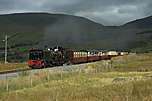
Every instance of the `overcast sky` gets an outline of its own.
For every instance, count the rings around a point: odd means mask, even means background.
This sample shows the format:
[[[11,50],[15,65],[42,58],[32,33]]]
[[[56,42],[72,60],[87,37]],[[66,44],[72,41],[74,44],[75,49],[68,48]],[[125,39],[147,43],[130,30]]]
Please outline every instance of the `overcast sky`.
[[[61,13],[80,16],[86,17],[92,20],[100,23],[106,25],[120,25],[133,20],[145,17],[152,15],[152,0],[0,0],[0,14],[16,13],[25,12],[42,12],[57,13]]]

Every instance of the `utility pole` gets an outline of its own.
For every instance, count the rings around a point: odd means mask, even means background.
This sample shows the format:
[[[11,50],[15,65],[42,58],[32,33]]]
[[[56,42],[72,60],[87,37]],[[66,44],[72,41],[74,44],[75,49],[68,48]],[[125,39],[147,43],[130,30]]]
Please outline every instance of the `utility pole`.
[[[9,62],[7,62],[8,51],[7,46],[8,48],[8,40],[9,40],[17,36],[18,33],[16,33],[14,34],[10,36],[9,37],[6,33],[5,38],[3,41],[5,42],[5,64]]]
[[[7,44],[8,37],[9,36],[5,35],[5,41],[4,39],[5,43],[5,65],[7,62],[7,46],[8,42]]]
[[[8,63],[7,61],[8,49],[7,50],[8,44],[8,40],[10,40],[10,39],[15,37],[15,35],[16,37],[18,33],[16,33],[14,34],[10,36],[9,37],[6,33],[5,37],[6,38],[2,41],[5,42],[5,64]]]

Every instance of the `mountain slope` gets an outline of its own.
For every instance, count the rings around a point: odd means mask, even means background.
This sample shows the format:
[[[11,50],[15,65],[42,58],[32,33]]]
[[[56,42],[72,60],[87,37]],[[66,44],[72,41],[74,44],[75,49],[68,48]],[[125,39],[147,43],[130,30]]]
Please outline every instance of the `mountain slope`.
[[[123,25],[123,27],[134,29],[132,28],[138,28],[143,29],[148,28],[146,29],[151,28],[152,28],[152,16],[150,16],[145,18],[139,19],[138,19],[134,21],[129,22]]]
[[[133,50],[139,49],[144,50],[143,46],[144,47],[147,47],[148,50],[151,50],[151,44],[152,37],[151,33],[152,29],[152,17],[149,17],[133,21],[126,24],[125,25],[116,27],[104,26],[102,24],[96,23],[86,18],[69,15],[60,14],[38,13],[17,13],[19,14],[14,14],[0,15],[0,40],[4,40],[4,35],[7,34],[11,36],[15,34],[16,36],[10,39],[9,40],[9,47],[16,48],[26,48],[25,50],[33,47],[37,47],[44,48],[47,44],[48,48],[56,45],[61,45],[67,47],[75,48],[80,49],[88,49],[88,48],[92,49],[96,48],[97,49],[115,49],[119,50],[130,49],[135,49]],[[0,43],[1,47],[4,47],[3,43]],[[143,33],[141,34],[138,33]]]
[[[16,14],[0,15],[0,32],[2,33],[0,36],[1,41],[4,37],[4,34],[8,34],[10,36],[14,34],[15,33],[17,33],[16,37],[12,38],[13,42],[14,41],[13,45],[19,44],[32,43],[39,43],[44,45],[46,44],[50,45],[51,44],[47,42],[51,40],[51,43],[59,44],[64,42],[66,41],[70,43],[74,41],[79,43],[83,41],[89,41],[93,39],[94,40],[100,33],[104,26],[100,24],[96,23],[85,18],[67,15],[59,14],[38,13],[37,13],[19,13],[21,14]],[[91,34],[91,38],[90,40],[90,36]],[[58,41],[57,43],[54,41]]]
[[[129,32],[130,33],[130,37],[134,37],[132,38],[134,39],[132,45],[134,47],[132,47],[134,51],[138,51],[142,52],[143,50],[143,52],[148,51],[152,51],[152,16],[150,16],[145,18],[134,20],[136,21],[133,21],[123,25],[124,26],[120,26],[124,31],[122,32],[126,34],[126,32]]]

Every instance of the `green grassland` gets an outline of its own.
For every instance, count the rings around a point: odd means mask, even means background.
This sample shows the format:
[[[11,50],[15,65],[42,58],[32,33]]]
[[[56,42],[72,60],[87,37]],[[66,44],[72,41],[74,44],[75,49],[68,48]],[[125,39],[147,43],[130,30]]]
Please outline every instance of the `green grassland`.
[[[78,65],[79,68],[73,68],[70,70],[66,70],[62,69],[51,71],[47,69],[38,70],[38,72],[31,75],[27,72],[19,73],[21,74],[17,78],[6,80],[0,80],[0,101],[151,101],[152,99],[152,53],[147,53],[145,54],[132,54],[132,55],[116,57],[111,60],[105,61],[99,61],[94,63],[90,63],[82,65]]]
[[[11,70],[18,69],[22,69],[29,68],[26,63],[11,63],[3,64],[5,63],[0,63],[0,72]]]

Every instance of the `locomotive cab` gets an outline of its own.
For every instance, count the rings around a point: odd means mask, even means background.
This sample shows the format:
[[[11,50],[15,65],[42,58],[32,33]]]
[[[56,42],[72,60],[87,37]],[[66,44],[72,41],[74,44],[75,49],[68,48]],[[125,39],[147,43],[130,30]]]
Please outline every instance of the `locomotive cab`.
[[[29,67],[36,68],[41,68],[45,66],[43,59],[43,51],[42,50],[34,49],[35,50],[30,50],[29,53],[29,58],[28,63]]]

